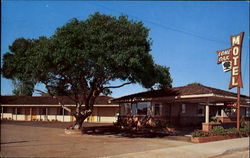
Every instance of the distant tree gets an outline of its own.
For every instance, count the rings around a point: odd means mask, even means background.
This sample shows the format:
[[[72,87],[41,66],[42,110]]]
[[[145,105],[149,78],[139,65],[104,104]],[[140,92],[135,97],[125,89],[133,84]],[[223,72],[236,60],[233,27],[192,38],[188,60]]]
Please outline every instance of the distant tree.
[[[14,95],[21,96],[32,96],[32,95],[34,91],[34,84],[31,82],[24,81],[20,81],[13,79],[12,82],[14,86],[14,87],[13,91],[12,91]]]
[[[187,86],[192,85],[203,85],[201,83],[197,82],[193,82],[188,84],[187,85]]]
[[[117,88],[134,83],[138,83],[147,89],[157,84],[158,88],[170,87],[172,82],[168,67],[162,66],[155,64],[150,53],[151,39],[148,37],[149,29],[143,26],[142,22],[130,20],[125,16],[116,17],[104,15],[99,13],[95,13],[85,20],[81,21],[73,19],[61,27],[57,29],[54,35],[50,37],[40,37],[37,39],[26,39],[22,38],[16,39],[10,47],[10,51],[3,56],[3,66],[2,70],[3,76],[9,79],[17,78],[22,81],[32,81],[45,84],[48,93],[54,97],[61,96],[66,96],[74,100],[76,109],[70,113],[77,119],[73,126],[74,129],[80,129],[84,120],[92,114],[95,98],[101,94],[109,95],[112,88]],[[123,81],[122,85],[110,85],[110,82],[117,80]],[[62,107],[69,111],[63,104],[63,102],[59,100]]]

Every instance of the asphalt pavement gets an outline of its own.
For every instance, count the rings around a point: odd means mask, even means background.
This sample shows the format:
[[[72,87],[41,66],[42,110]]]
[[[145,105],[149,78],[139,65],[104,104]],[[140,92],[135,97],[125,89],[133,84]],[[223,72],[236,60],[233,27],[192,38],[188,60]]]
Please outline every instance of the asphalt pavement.
[[[249,137],[244,137],[246,138],[241,138],[225,140],[212,142],[204,143],[192,144],[184,146],[182,146],[167,148],[153,150],[149,150],[147,151],[130,153],[113,156],[111,157],[113,158],[153,158],[151,157],[158,158],[201,158],[222,157],[226,157],[226,155],[232,155],[237,156],[237,152],[245,151],[249,150]],[[248,154],[249,156],[249,151]]]

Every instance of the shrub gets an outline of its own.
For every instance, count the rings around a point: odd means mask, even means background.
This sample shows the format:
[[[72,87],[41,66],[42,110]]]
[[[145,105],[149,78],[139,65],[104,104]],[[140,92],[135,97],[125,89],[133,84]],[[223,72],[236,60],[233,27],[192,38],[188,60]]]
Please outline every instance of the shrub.
[[[237,136],[241,135],[243,136],[247,136],[250,134],[250,130],[249,127],[242,128],[241,127],[239,132],[237,129],[238,128],[233,128],[225,129],[219,126],[214,127],[210,132],[203,131],[201,130],[197,130],[192,133],[192,137],[199,137],[216,136],[223,136],[227,135],[232,136]]]
[[[206,137],[211,135],[210,132],[208,132],[200,130],[195,130],[197,131],[192,132],[192,137]]]
[[[159,129],[168,127],[169,125],[169,121],[163,120],[157,120],[153,122],[155,123],[154,124],[155,128]]]
[[[227,135],[227,130],[220,126],[218,126],[214,127],[211,131],[211,132],[213,136],[218,136],[220,135],[224,136],[222,135]]]
[[[240,127],[243,128],[249,127],[249,121],[246,121],[244,117],[242,117],[240,121]]]
[[[230,129],[226,129],[228,135],[233,136],[238,136],[239,134],[239,130],[238,132],[237,128],[228,128]]]
[[[240,134],[243,135],[249,135],[250,133],[249,127],[243,127],[245,128],[240,128]]]

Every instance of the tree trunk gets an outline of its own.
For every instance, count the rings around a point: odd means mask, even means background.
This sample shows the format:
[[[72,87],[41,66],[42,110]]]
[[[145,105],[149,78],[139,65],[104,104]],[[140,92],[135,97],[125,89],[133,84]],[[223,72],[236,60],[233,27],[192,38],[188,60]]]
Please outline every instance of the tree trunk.
[[[82,128],[82,125],[85,119],[87,118],[92,114],[93,108],[94,103],[96,98],[99,94],[101,92],[94,90],[93,89],[92,93],[90,93],[88,97],[86,97],[85,103],[85,107],[83,108],[82,109],[80,105],[78,105],[76,106],[76,110],[75,114],[72,115],[74,115],[76,119],[75,123],[72,128],[73,129],[78,129],[78,130]]]
[[[76,112],[74,115],[74,116],[76,119],[76,120],[72,128],[73,129],[75,129],[80,130],[82,127],[82,125],[85,119],[87,119],[92,113],[92,111],[90,110],[85,110],[81,112]]]

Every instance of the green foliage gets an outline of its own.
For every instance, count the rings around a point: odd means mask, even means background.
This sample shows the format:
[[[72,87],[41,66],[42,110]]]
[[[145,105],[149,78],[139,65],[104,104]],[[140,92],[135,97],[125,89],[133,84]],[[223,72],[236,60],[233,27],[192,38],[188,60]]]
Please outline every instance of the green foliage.
[[[42,36],[37,39],[28,39],[20,38],[15,40],[9,48],[10,52],[4,53],[3,60],[2,74],[5,78],[12,79],[16,79],[22,82],[32,81],[33,84],[40,83],[44,83],[48,93],[54,96],[67,96],[75,102],[77,111],[73,114],[77,119],[76,123],[81,124],[78,120],[82,121],[90,115],[97,96],[101,94],[107,95],[112,93],[111,88],[118,88],[128,84],[137,83],[146,88],[152,88],[155,84],[159,88],[170,87],[172,82],[168,67],[157,65],[150,54],[152,41],[149,37],[149,29],[144,26],[142,22],[138,21],[129,20],[127,16],[121,16],[117,17],[104,15],[99,13],[95,13],[85,20],[81,21],[77,19],[72,19],[67,23],[61,27],[59,27],[51,37],[44,37]],[[124,82],[124,84],[113,86],[110,83],[117,80]],[[76,125],[77,128],[82,125]],[[86,106],[82,107],[83,103]]]
[[[240,134],[243,135],[249,135],[250,133],[249,125],[248,127],[240,128]]]
[[[30,81],[22,81],[12,80],[12,82],[14,86],[14,90],[12,91],[14,95],[21,96],[32,96],[32,95],[34,91],[34,83],[33,83]]]
[[[130,117],[118,117],[118,119],[116,123],[114,123],[114,125],[120,128],[131,130],[131,129],[144,130],[163,130],[170,126],[170,125],[169,121],[165,120],[159,120],[155,119],[150,116],[140,117],[132,116]]]
[[[157,128],[164,128],[169,127],[170,124],[169,121],[165,120],[157,120],[155,121],[154,122],[154,127]]]
[[[214,136],[223,135],[227,135],[227,129],[226,131],[223,127],[219,126],[214,127],[211,131],[211,134]]]
[[[192,132],[192,137],[205,137],[210,136],[210,133],[205,131],[199,130],[195,130],[197,131]]]
[[[111,93],[110,88],[116,88],[109,85],[111,81],[119,80],[128,83],[138,83],[146,88],[150,88],[155,85],[159,88],[170,87],[172,82],[168,67],[162,66],[155,64],[152,57],[149,53],[151,49],[152,40],[148,37],[149,33],[149,29],[143,26],[143,22],[137,21],[129,20],[127,16],[116,17],[104,15],[99,13],[95,13],[85,20],[81,21],[74,18],[64,25],[56,30],[54,35],[50,37],[40,37],[37,39],[28,39],[20,38],[15,40],[9,48],[10,51],[3,55],[3,64],[2,73],[5,78],[12,79],[17,79],[21,81],[27,81],[31,80],[37,83],[41,83],[45,84],[48,91],[54,95],[76,95],[97,96],[102,93],[107,95]]]
[[[248,136],[250,133],[250,132],[248,127],[242,128],[241,127],[239,131],[238,132],[237,128],[231,128],[225,129],[219,126],[216,127],[215,127],[209,132],[204,131],[200,130],[197,130],[193,132],[192,131],[192,136],[195,137],[199,137],[216,136],[223,136],[227,135],[232,136],[237,136],[241,135],[244,136]]]
[[[192,85],[201,85],[201,83],[197,82],[193,82],[188,84],[187,85],[187,86]]]
[[[241,117],[240,122],[240,127],[244,128],[248,128],[249,126],[249,121],[247,121],[246,122],[245,117]]]
[[[235,136],[239,135],[239,130],[238,132],[237,128],[228,128],[230,129],[225,129],[227,133],[227,135]],[[241,130],[241,129],[240,128],[240,130]]]

